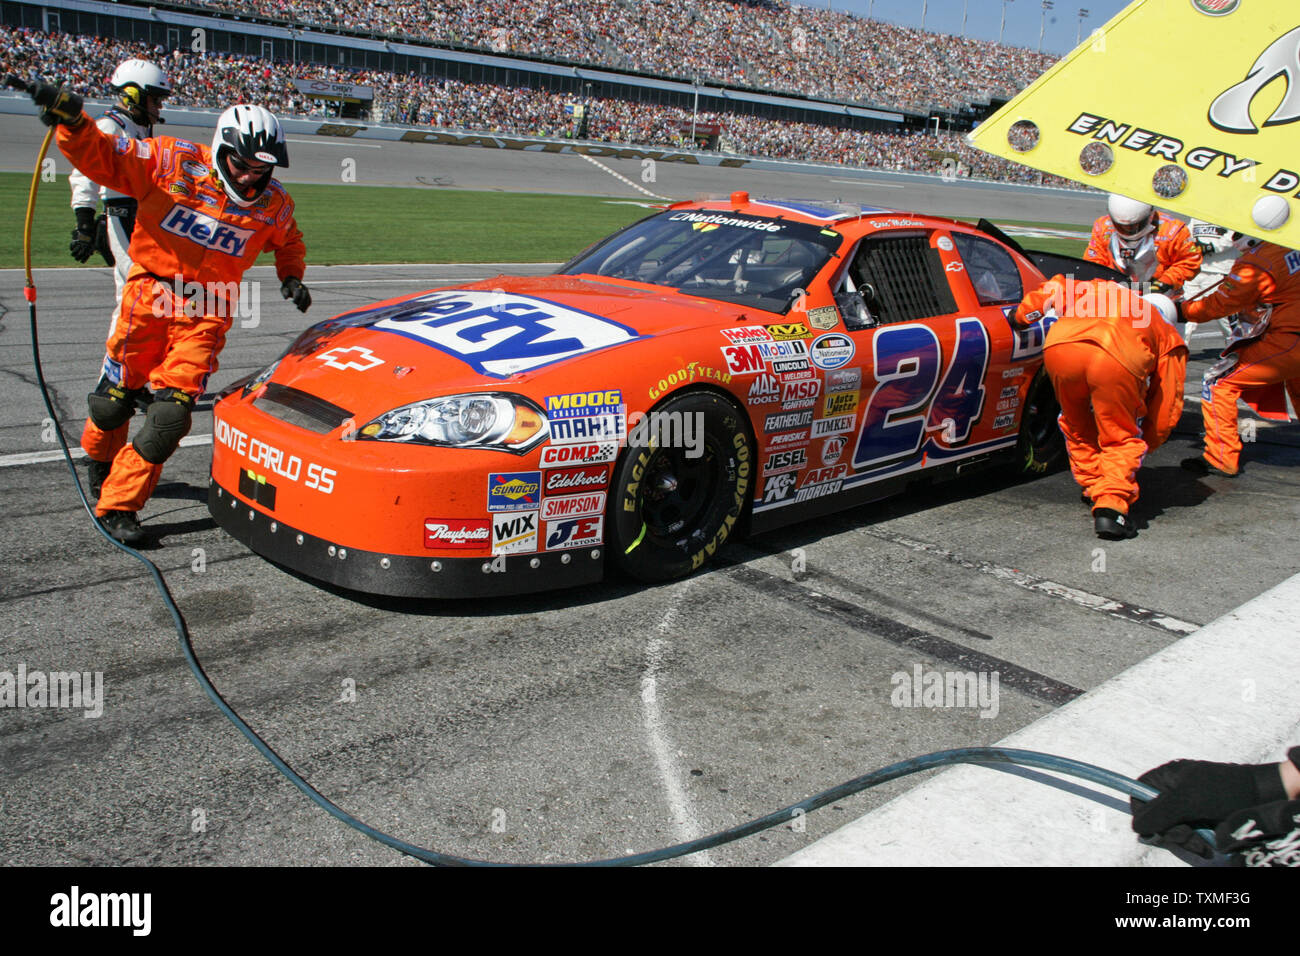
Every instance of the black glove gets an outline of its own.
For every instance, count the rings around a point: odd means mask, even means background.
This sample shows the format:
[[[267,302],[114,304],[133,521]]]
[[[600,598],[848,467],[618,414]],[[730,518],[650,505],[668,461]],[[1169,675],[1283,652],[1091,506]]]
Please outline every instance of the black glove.
[[[115,258],[109,238],[107,220],[107,216],[102,214],[96,218],[94,240],[96,250],[100,253],[107,265],[111,267],[115,266]]]
[[[1286,795],[1277,764],[1247,765],[1177,759],[1139,776],[1139,781],[1159,790],[1160,795],[1149,802],[1132,798],[1133,830],[1156,845],[1181,847],[1209,858],[1212,850],[1193,832],[1196,827],[1213,828],[1237,811],[1285,799]]]
[[[1289,867],[1300,867],[1300,800],[1288,801],[1284,800],[1236,812],[1220,823],[1215,832],[1216,844],[1221,852],[1241,854],[1247,866],[1264,867],[1284,866]]]
[[[282,282],[281,292],[284,299],[292,299],[294,304],[300,311],[305,313],[311,305],[311,298],[308,290],[299,278],[290,276]]]
[[[1168,294],[1173,287],[1167,283],[1152,280],[1148,283],[1147,292],[1152,293]]]
[[[34,85],[31,91],[32,100],[41,108],[40,119],[48,126],[61,124],[76,128],[82,121],[83,98],[75,93],[60,86],[42,83]]]
[[[1195,243],[1204,258],[1214,254],[1215,250],[1213,246],[1206,242],[1198,241]]]
[[[96,214],[94,207],[74,207],[77,225],[72,234],[72,241],[69,248],[72,256],[78,263],[85,263],[95,251]]]
[[[1188,320],[1185,312],[1183,299],[1174,300],[1174,302],[1176,313],[1175,324],[1180,325],[1186,324]]]

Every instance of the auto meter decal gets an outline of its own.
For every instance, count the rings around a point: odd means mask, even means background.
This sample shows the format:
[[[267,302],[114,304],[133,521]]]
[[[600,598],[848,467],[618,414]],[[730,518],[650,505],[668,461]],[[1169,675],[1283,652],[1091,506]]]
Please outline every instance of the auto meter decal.
[[[842,333],[828,333],[815,338],[808,350],[812,361],[817,367],[827,370],[836,370],[847,364],[854,357],[855,349],[852,339]]]
[[[383,317],[372,324],[375,329],[398,334],[433,347],[466,363],[481,374],[501,378],[541,367],[575,356],[642,338],[634,329],[591,313],[582,312],[548,300],[518,294],[476,290],[439,291],[402,303],[398,309],[385,308]]]
[[[514,511],[536,508],[540,500],[541,478],[540,472],[527,472],[525,473],[493,473],[489,475],[488,502],[488,512]]]

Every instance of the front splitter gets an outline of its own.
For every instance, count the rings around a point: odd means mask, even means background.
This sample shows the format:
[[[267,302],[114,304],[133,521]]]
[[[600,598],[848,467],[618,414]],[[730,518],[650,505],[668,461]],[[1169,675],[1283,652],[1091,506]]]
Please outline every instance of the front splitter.
[[[262,512],[213,480],[209,485],[208,509],[222,529],[259,555],[302,574],[330,584],[370,594],[422,598],[472,598],[534,593],[598,582],[603,577],[604,547],[524,554],[466,558],[457,557],[392,555],[347,547],[293,528]]]

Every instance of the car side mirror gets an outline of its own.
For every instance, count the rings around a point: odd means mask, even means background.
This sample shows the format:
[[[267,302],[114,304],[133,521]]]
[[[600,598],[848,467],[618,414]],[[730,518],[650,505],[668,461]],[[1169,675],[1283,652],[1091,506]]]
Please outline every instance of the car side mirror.
[[[835,294],[835,301],[847,327],[851,329],[873,328],[880,324],[872,314],[865,297],[861,291],[846,292]]]

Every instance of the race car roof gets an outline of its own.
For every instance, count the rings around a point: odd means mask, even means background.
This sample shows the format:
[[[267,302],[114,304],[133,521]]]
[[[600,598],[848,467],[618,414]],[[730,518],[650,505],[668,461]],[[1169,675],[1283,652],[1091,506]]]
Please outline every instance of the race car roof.
[[[881,213],[898,215],[897,211],[860,203],[790,198],[765,198],[751,199],[747,192],[737,191],[726,197],[719,197],[673,204],[672,208],[696,207],[709,209],[720,208],[741,211],[740,207],[752,207],[746,211],[753,215],[801,219],[815,225],[824,225]]]

